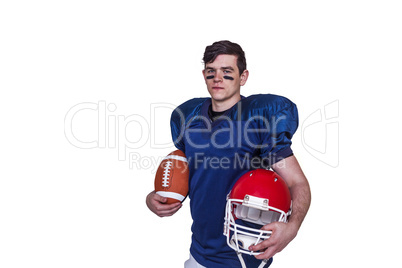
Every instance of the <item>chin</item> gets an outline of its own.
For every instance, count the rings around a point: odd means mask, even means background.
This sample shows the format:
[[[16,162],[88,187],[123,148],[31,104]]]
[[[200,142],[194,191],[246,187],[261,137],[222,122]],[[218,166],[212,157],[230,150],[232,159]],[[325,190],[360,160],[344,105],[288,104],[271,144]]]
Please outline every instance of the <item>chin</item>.
[[[212,91],[209,92],[212,99],[217,100],[224,100],[226,98],[226,94],[225,96],[224,92],[210,92]]]
[[[228,99],[223,96],[217,96],[211,95],[211,98],[215,101],[221,101],[219,102],[224,101],[226,101],[224,100]]]

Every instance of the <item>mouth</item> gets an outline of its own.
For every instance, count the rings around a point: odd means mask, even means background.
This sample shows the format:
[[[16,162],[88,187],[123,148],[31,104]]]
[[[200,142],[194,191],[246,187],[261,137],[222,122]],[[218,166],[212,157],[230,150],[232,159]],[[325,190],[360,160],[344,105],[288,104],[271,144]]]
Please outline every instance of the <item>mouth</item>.
[[[225,88],[222,87],[212,87],[213,90],[221,90]]]

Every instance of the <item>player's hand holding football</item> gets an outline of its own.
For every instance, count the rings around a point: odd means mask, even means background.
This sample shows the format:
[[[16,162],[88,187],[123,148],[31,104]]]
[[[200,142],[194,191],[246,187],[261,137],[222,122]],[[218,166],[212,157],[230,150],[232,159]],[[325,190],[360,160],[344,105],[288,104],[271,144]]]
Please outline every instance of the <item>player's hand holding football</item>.
[[[271,237],[258,244],[250,247],[249,249],[253,251],[260,251],[264,253],[254,256],[258,259],[268,259],[272,257],[277,253],[281,252],[295,237],[297,235],[298,229],[296,225],[291,223],[274,222],[261,227],[262,230],[272,231]]]
[[[178,202],[171,204],[166,204],[167,200],[167,198],[159,195],[154,192],[156,191],[153,191],[147,195],[146,199],[146,203],[149,209],[153,212],[160,217],[171,216],[177,212],[182,206],[182,202]]]

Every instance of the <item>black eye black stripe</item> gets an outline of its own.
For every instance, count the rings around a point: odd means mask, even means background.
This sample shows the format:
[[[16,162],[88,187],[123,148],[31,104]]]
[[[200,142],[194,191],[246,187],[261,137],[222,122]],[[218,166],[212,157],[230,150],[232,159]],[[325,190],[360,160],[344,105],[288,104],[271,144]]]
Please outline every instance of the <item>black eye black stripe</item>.
[[[234,80],[234,78],[229,76],[223,76],[224,79],[230,80]],[[211,76],[207,76],[206,79],[212,79],[216,76],[212,75]]]

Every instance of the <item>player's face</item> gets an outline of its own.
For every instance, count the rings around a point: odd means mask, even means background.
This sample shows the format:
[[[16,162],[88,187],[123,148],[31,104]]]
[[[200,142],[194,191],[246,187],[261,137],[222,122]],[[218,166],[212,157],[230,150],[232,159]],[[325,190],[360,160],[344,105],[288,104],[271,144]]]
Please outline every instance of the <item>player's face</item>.
[[[229,108],[235,104],[241,99],[240,94],[240,87],[246,83],[248,76],[248,71],[246,70],[240,75],[237,65],[237,56],[223,54],[225,55],[220,55],[211,63],[207,63],[203,72],[204,77],[207,87],[212,99],[212,103],[214,111],[224,110]]]

